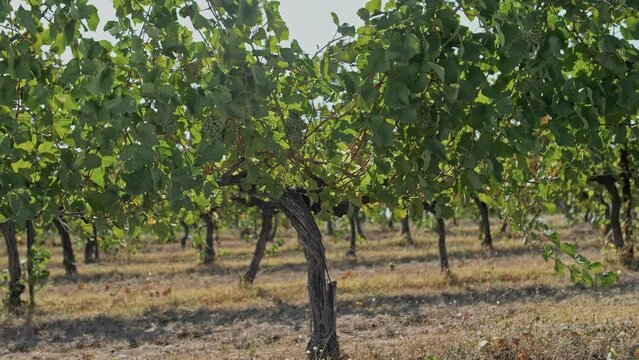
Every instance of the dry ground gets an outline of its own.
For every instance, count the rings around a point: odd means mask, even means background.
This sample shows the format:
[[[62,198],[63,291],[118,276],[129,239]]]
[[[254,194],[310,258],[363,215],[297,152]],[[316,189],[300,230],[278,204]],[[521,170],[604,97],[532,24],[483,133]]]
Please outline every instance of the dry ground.
[[[418,246],[406,247],[396,233],[380,231],[376,225],[366,227],[370,239],[359,244],[357,261],[344,256],[348,244],[344,236],[326,239],[331,276],[338,280],[338,330],[345,359],[424,359],[430,356],[439,359],[604,359],[616,353],[619,359],[631,358],[631,347],[639,342],[639,274],[623,271],[619,285],[605,289],[584,289],[570,284],[566,274],[556,274],[539,254],[523,246],[519,239],[495,239],[496,252],[490,257],[482,256],[475,222],[464,221],[449,230],[449,252],[455,281],[440,276],[435,235],[427,230],[412,229]],[[52,273],[50,281],[37,295],[38,305],[32,316],[15,317],[6,313],[0,314],[0,359],[302,359],[309,329],[304,259],[290,230],[284,235],[288,245],[264,259],[255,285],[250,289],[238,287],[239,276],[250,263],[253,243],[238,239],[234,234],[222,233],[215,266],[200,266],[194,248],[183,250],[176,244],[147,244],[134,253],[104,255],[98,265],[79,265],[79,275],[71,279],[64,277],[58,248],[49,263]],[[563,237],[575,240],[590,258],[606,261],[600,250],[599,235],[584,228],[562,228]],[[0,268],[7,267],[3,245],[0,254]],[[617,270],[614,264],[605,263],[608,269]]]

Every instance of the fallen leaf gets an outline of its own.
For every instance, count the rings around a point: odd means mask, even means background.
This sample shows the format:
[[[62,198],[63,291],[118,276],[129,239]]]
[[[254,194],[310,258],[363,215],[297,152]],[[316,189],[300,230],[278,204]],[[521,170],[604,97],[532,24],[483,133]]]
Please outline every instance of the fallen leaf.
[[[540,121],[541,125],[544,125],[548,124],[548,123],[551,118],[549,115],[546,115],[542,117],[541,116]]]

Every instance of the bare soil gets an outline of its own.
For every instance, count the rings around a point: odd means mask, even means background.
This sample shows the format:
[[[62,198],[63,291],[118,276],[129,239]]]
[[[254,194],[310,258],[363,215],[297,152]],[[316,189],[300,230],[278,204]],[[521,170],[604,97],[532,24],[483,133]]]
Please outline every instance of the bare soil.
[[[516,236],[495,239],[495,252],[486,257],[480,245],[475,222],[465,221],[450,228],[448,244],[453,277],[440,275],[435,234],[427,229],[412,229],[417,246],[406,247],[397,233],[380,230],[376,224],[365,227],[369,240],[359,243],[357,260],[344,255],[348,248],[347,234],[326,238],[331,276],[338,281],[338,330],[344,359],[493,359],[633,359],[633,346],[639,345],[639,274],[622,270],[602,252],[600,235],[586,227],[563,227],[561,232],[564,239],[573,239],[590,259],[602,261],[609,271],[621,270],[619,284],[607,289],[587,289],[570,283],[567,274],[557,274],[538,252],[523,245]],[[254,241],[240,240],[235,233],[223,232],[214,266],[200,266],[195,248],[181,249],[177,243],[158,244],[147,238],[135,253],[104,254],[98,264],[78,265],[79,275],[68,279],[63,273],[60,250],[52,244],[51,281],[37,294],[38,306],[17,316],[5,312],[0,315],[0,359],[303,359],[309,329],[304,259],[291,229],[283,234],[287,245],[265,258],[253,288],[239,287],[239,276],[249,265]],[[0,268],[6,267],[4,248],[0,252]]]

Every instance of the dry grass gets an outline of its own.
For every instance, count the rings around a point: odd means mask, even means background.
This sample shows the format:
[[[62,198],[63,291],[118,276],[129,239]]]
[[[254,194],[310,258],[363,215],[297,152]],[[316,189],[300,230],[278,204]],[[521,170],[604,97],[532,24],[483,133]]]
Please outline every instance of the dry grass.
[[[518,239],[496,239],[496,254],[485,258],[479,244],[476,224],[465,220],[451,229],[448,244],[454,275],[453,279],[440,275],[435,235],[427,231],[413,229],[417,247],[405,247],[396,234],[381,231],[372,226],[367,229],[370,240],[359,245],[357,261],[345,256],[348,244],[344,239],[326,238],[331,276],[339,281],[338,323],[343,353],[354,359],[422,359],[427,356],[444,359],[602,359],[616,351],[621,359],[628,357],[631,346],[639,343],[639,275],[623,271],[620,283],[611,289],[584,289],[570,284],[566,274],[555,274],[537,253],[524,247]],[[139,252],[104,255],[99,264],[78,267],[81,274],[70,280],[64,276],[59,248],[52,248],[51,281],[37,294],[38,306],[31,316],[0,315],[0,357],[14,359],[101,359],[124,358],[149,359],[302,359],[308,331],[307,297],[304,259],[290,230],[285,235],[288,244],[274,255],[265,258],[253,288],[239,287],[239,276],[249,264],[253,245],[224,232],[221,241],[221,254],[210,268],[199,265],[194,249],[181,250],[177,244],[156,244],[145,241]],[[585,229],[561,227],[562,237],[576,239],[589,257],[603,261],[598,235]],[[0,267],[6,267],[6,257],[2,248]],[[616,270],[615,265],[605,262],[609,269]]]

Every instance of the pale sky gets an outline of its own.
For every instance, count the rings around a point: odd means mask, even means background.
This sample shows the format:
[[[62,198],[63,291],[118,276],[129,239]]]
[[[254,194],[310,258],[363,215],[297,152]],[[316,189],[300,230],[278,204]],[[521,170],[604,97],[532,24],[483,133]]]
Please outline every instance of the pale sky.
[[[367,0],[279,0],[281,14],[289,29],[290,40],[296,39],[304,50],[308,53],[313,53],[333,38],[336,28],[331,16],[331,12],[337,13],[341,24],[346,23],[357,27],[364,23],[356,14],[360,8],[365,6]],[[107,21],[115,19],[115,13],[111,0],[87,0],[91,4],[96,6],[101,21],[96,32],[88,35],[98,39],[104,39],[113,40],[110,35],[102,30]],[[476,21],[470,22],[462,15],[462,23],[472,29],[477,27]],[[10,0],[11,5],[16,7],[20,4],[26,5],[27,0]],[[195,0],[199,3],[206,3],[202,0]]]
[[[314,52],[318,46],[322,46],[332,39],[336,29],[330,13],[333,12],[337,14],[341,23],[346,23],[357,26],[363,24],[362,20],[356,15],[357,11],[365,5],[366,0],[281,0],[280,10],[284,20],[288,25],[291,39],[297,39],[303,49],[308,52]]]
[[[359,26],[363,23],[355,13],[366,4],[366,0],[280,0],[280,12],[289,29],[291,40],[296,39],[305,51],[311,53],[315,52],[318,46],[322,46],[332,39],[336,29],[330,13],[333,12],[337,14],[341,23],[347,22],[351,25]],[[101,22],[95,34],[96,38],[107,38],[110,36],[102,31],[104,24],[116,16],[110,0],[89,0],[90,3],[97,7]]]

